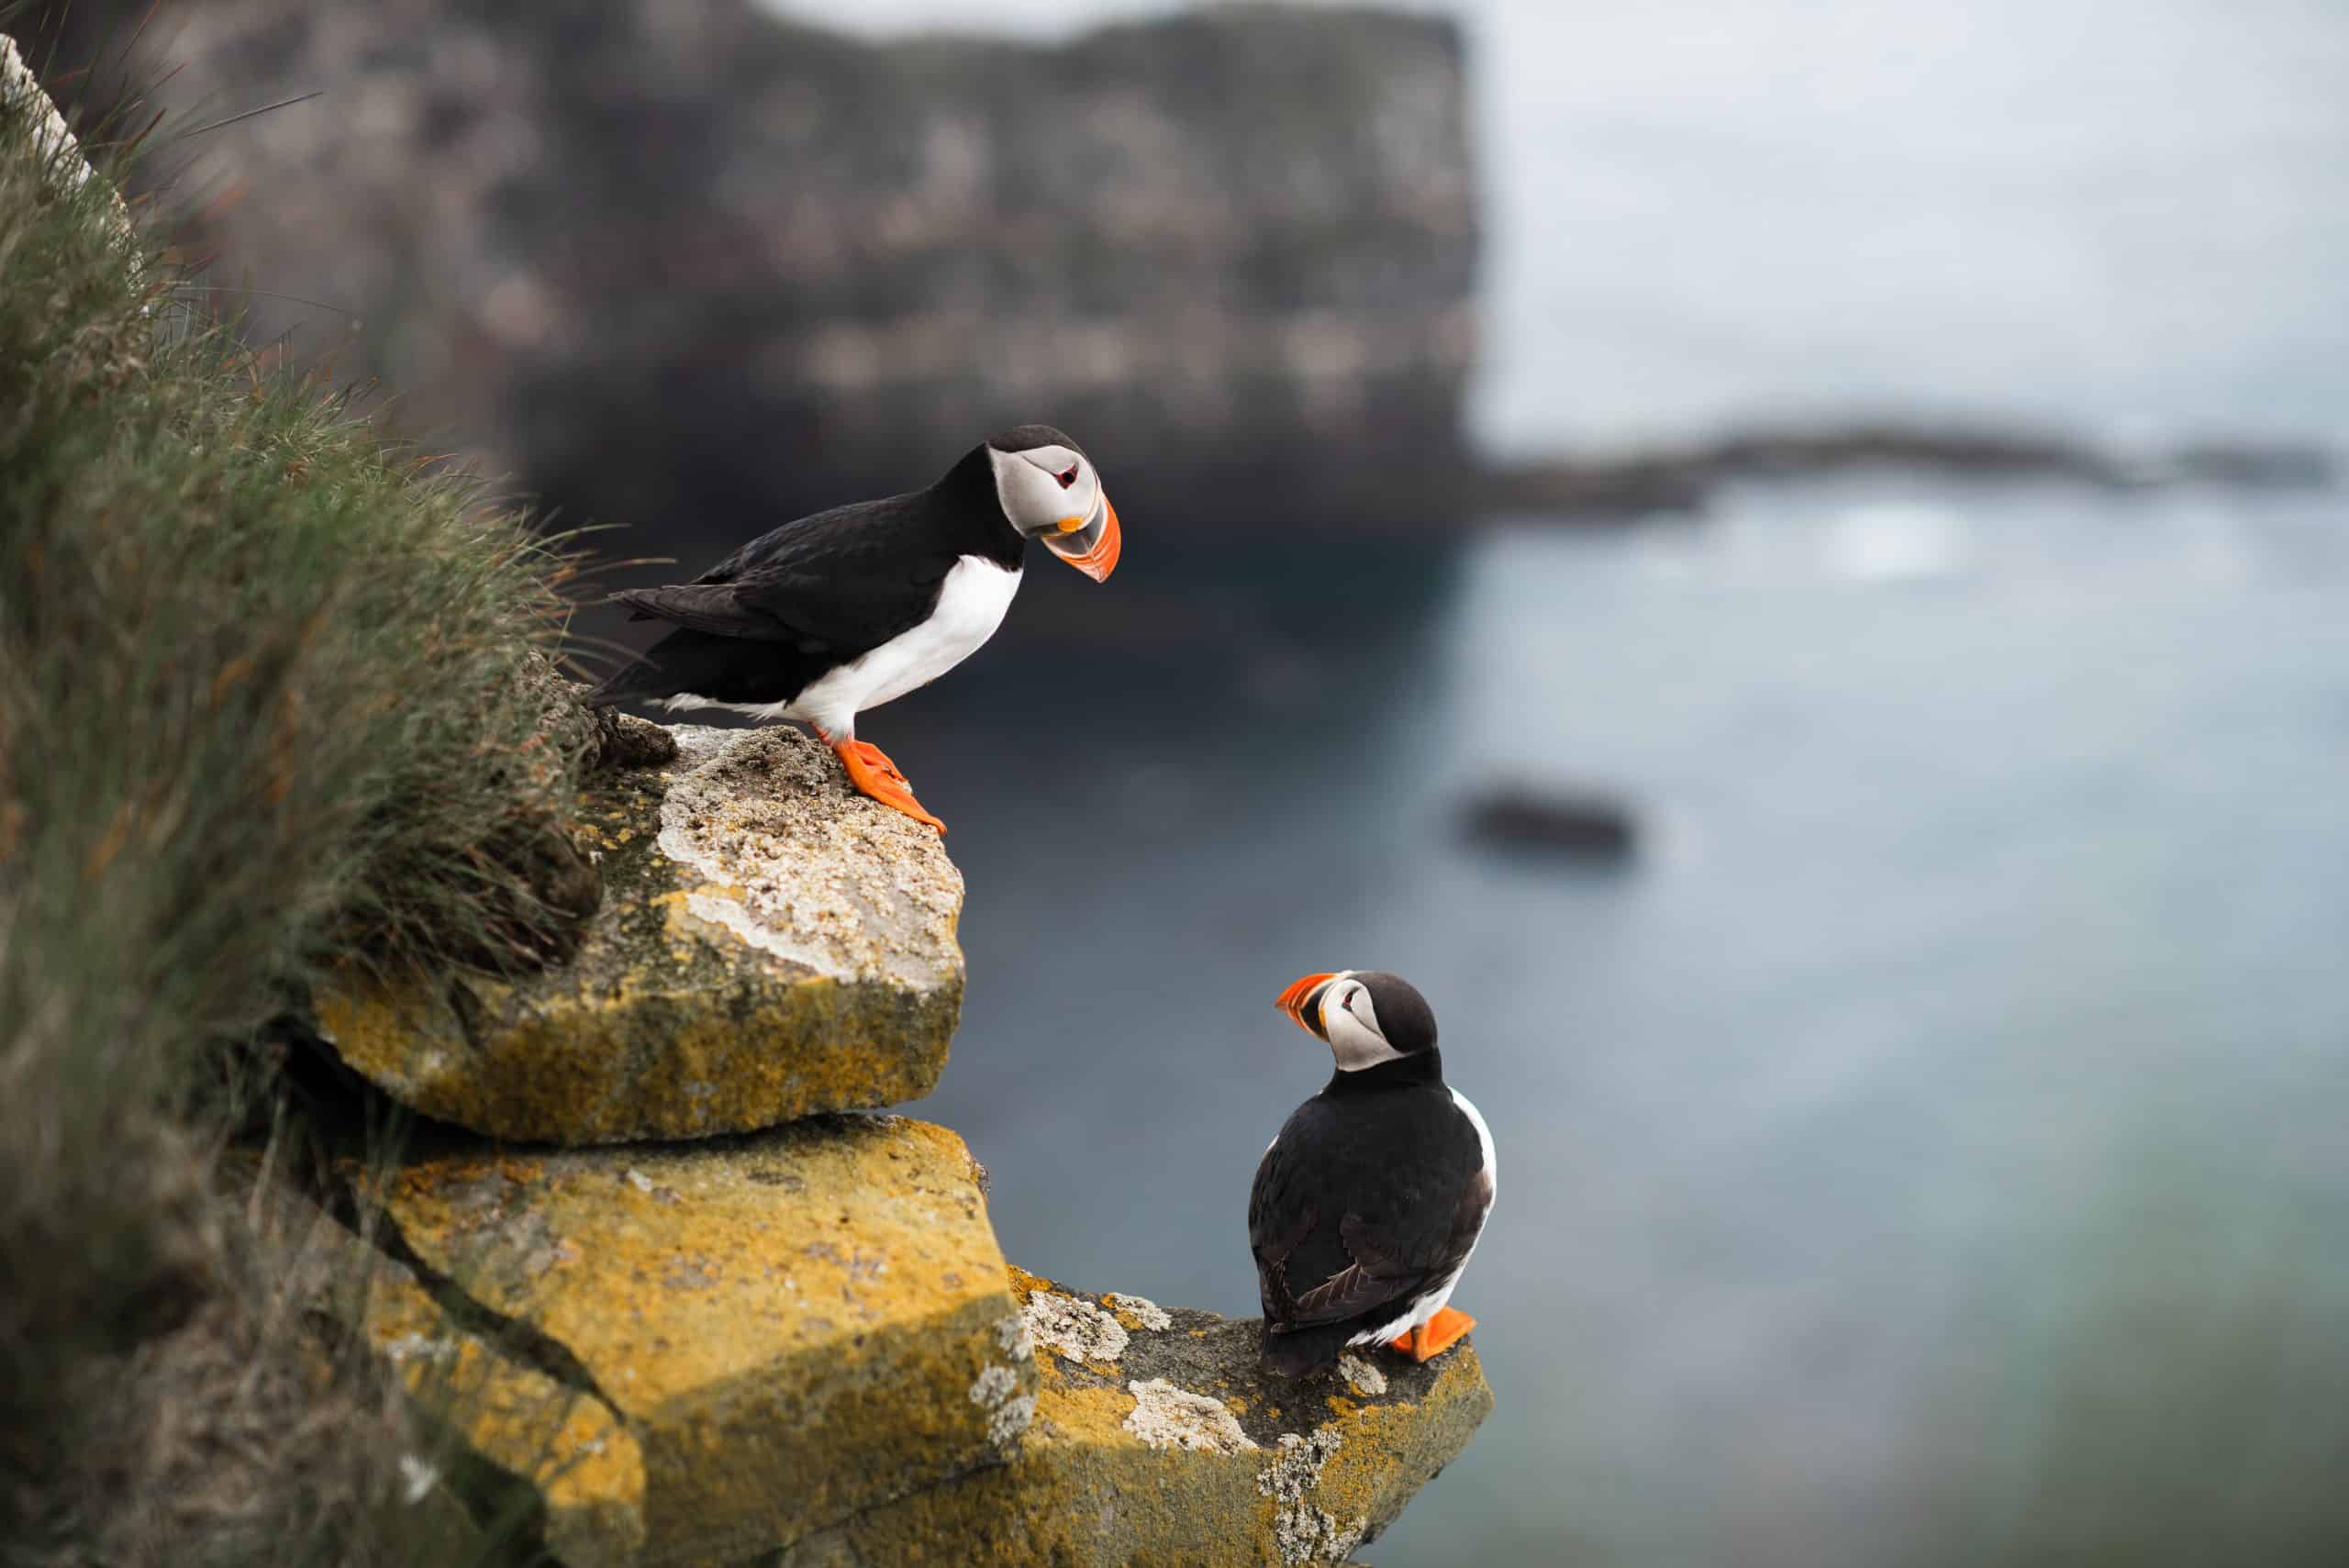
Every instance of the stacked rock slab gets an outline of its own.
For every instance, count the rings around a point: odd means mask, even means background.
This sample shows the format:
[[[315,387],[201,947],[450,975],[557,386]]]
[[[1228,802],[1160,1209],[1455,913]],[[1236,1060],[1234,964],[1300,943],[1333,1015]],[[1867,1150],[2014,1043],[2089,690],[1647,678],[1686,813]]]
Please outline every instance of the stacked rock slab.
[[[524,1154],[465,1142],[422,1149],[369,1194],[461,1327],[467,1316],[499,1326],[507,1349],[614,1417],[641,1457],[640,1548],[645,1561],[740,1561],[893,1499],[1005,1461],[1032,1412],[1035,1370],[1018,1354],[1021,1322],[987,1218],[974,1164],[952,1132],[902,1117],[813,1118],[761,1134],[702,1142]]]
[[[816,1113],[900,1104],[928,1095],[942,1070],[961,1005],[964,964],[954,936],[963,885],[932,830],[852,792],[831,754],[793,728],[735,731],[677,727],[678,754],[667,767],[601,773],[582,808],[606,885],[604,903],[572,962],[527,977],[349,975],[317,998],[320,1030],[350,1064],[408,1106],[484,1135],[575,1145],[752,1130]]]
[[[653,764],[597,773],[579,813],[606,895],[573,960],[537,974],[343,975],[316,997],[319,1031],[354,1068],[401,1102],[441,1120],[395,1169],[345,1168],[351,1213],[380,1217],[384,1261],[358,1303],[338,1307],[473,1462],[535,1490],[542,1545],[565,1564],[743,1561],[894,1499],[1008,1460],[1032,1410],[1035,1368],[1017,1356],[1020,1322],[969,1152],[952,1131],[900,1117],[838,1114],[920,1097],[936,1083],[960,1009],[962,880],[930,830],[849,790],[832,756],[796,731],[635,728],[624,751]]]
[[[348,978],[318,999],[322,1031],[357,1069],[401,1101],[440,1118],[393,1169],[343,1166],[345,1212],[373,1217],[379,1252],[363,1293],[332,1303],[471,1465],[529,1490],[538,1544],[569,1568],[638,1564],[1341,1562],[1461,1449],[1491,1401],[1471,1349],[1419,1368],[1382,1353],[1289,1385],[1257,1377],[1254,1324],[1063,1290],[1006,1266],[986,1216],[982,1173],[951,1130],[858,1108],[919,1096],[936,1081],[960,1006],[959,879],[931,831],[848,790],[831,756],[795,732],[678,728],[674,758],[599,775],[584,808],[607,894],[574,962],[531,977]],[[639,726],[634,755],[661,759],[660,731]]]
[[[440,1439],[411,1457],[403,1502],[412,1507],[431,1498],[447,1509],[463,1509],[447,1488],[451,1472],[466,1464],[535,1492],[541,1537],[551,1555],[573,1568],[621,1568],[635,1562],[644,1540],[645,1473],[640,1448],[615,1411],[592,1393],[572,1385],[535,1365],[516,1337],[456,1320],[414,1268],[378,1252],[282,1183],[264,1180],[260,1161],[230,1157],[222,1174],[250,1204],[258,1204],[285,1296],[310,1310],[324,1309],[355,1331],[416,1407],[435,1418]],[[486,1550],[476,1525],[455,1532],[475,1558]]]
[[[1026,1440],[1011,1463],[908,1496],[806,1540],[767,1560],[768,1568],[867,1568],[879,1564],[1121,1564],[1138,1568],[1207,1568],[1340,1562],[1394,1521],[1412,1495],[1460,1453],[1492,1405],[1492,1394],[1467,1341],[1424,1366],[1381,1350],[1346,1356],[1333,1370],[1291,1382],[1264,1377],[1256,1369],[1257,1322],[1158,1306],[1135,1296],[1078,1293],[1014,1270],[1011,1275],[1041,1382]]]

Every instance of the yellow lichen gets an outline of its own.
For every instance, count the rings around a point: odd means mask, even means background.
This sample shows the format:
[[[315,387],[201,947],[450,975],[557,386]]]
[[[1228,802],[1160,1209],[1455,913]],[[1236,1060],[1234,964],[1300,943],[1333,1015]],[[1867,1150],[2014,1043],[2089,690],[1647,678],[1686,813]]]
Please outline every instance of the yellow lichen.
[[[679,803],[661,793],[623,786],[607,816],[627,825],[602,837],[606,899],[572,962],[544,973],[506,980],[478,973],[384,976],[356,971],[328,977],[316,999],[320,1031],[354,1068],[413,1108],[492,1136],[575,1144],[744,1131],[820,1112],[905,1103],[935,1087],[960,1011],[963,965],[952,931],[962,881],[930,833],[871,821],[872,804],[848,792],[829,758],[793,733],[677,730],[695,764],[676,784],[742,818],[742,833],[713,839],[688,821],[663,825]],[[781,804],[759,792],[784,775],[809,785]]]
[[[647,1552],[743,1556],[779,1546],[842,1516],[995,1462],[1027,1424],[1036,1370],[1006,1348],[999,1326],[1017,1313],[962,1141],[946,1129],[898,1118],[837,1118],[722,1142],[531,1155],[461,1149],[429,1153],[395,1174],[383,1195],[405,1241],[477,1301],[562,1346],[626,1420],[643,1453]]]
[[[1240,1325],[1222,1325],[1209,1357],[1239,1353],[1246,1358],[1210,1374],[1191,1351],[1189,1386],[1142,1374],[1112,1381],[1093,1365],[1043,1353],[1030,1436],[1008,1465],[927,1490],[811,1538],[781,1555],[778,1568],[807,1568],[840,1561],[985,1565],[1100,1562],[1155,1568],[1214,1568],[1334,1561],[1395,1517],[1414,1491],[1457,1453],[1491,1403],[1472,1348],[1462,1344],[1431,1368],[1398,1374],[1387,1403],[1354,1403],[1316,1427],[1269,1436],[1246,1397],[1208,1392],[1253,1378],[1252,1337]],[[1102,1301],[1013,1267],[1008,1276],[1023,1302],[1048,1296]],[[1143,1406],[1145,1395],[1198,1415],[1203,1431],[1190,1443]],[[1253,1445],[1212,1420],[1216,1397],[1233,1418],[1245,1418]],[[1179,1343],[1208,1338],[1208,1329],[1193,1329]]]

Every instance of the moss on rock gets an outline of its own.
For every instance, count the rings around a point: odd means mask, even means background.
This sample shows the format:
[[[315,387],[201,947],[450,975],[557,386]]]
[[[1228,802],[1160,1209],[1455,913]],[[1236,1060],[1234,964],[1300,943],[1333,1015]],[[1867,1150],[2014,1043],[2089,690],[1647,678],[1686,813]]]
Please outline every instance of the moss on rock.
[[[813,1118],[767,1134],[696,1144],[522,1155],[466,1146],[425,1151],[395,1173],[378,1194],[405,1246],[484,1316],[511,1322],[546,1363],[617,1411],[643,1453],[646,1559],[739,1561],[904,1496],[1003,1462],[1029,1423],[1038,1377],[967,1150],[946,1129],[894,1116]]]
[[[1112,1564],[1174,1568],[1340,1562],[1391,1523],[1416,1491],[1460,1453],[1493,1403],[1473,1349],[1466,1341],[1426,1366],[1379,1350],[1315,1376],[1285,1383],[1256,1371],[1257,1324],[1118,1296],[1076,1293],[1014,1269],[1010,1277],[1035,1337],[1041,1384],[1030,1434],[1009,1466],[968,1476],[866,1512],[764,1560],[765,1568],[877,1568],[881,1565]]]
[[[644,1543],[645,1469],[640,1446],[610,1407],[453,1323],[407,1269],[384,1259],[371,1270],[356,1323],[374,1354],[392,1368],[415,1406],[439,1421],[462,1451],[536,1489],[544,1508],[541,1534],[549,1551],[570,1568],[624,1568]]]
[[[678,757],[668,769],[601,774],[581,804],[586,851],[599,862],[607,895],[574,960],[560,969],[521,977],[345,973],[317,995],[319,1029],[351,1064],[407,1106],[492,1136],[573,1144],[703,1136],[751,1129],[817,1113],[901,1103],[929,1094],[942,1069],[961,1006],[964,964],[955,937],[963,882],[931,830],[852,791],[829,752],[792,728],[738,731],[677,727]]]

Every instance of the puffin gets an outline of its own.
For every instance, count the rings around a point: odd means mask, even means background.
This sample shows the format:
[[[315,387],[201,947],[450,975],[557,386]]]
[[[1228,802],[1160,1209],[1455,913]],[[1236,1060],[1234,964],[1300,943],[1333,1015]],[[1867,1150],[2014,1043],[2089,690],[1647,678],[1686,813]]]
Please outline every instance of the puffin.
[[[655,703],[672,711],[725,709],[763,722],[804,721],[839,756],[854,788],[944,833],[944,823],[918,804],[904,773],[877,748],[856,738],[856,716],[930,683],[976,651],[997,629],[1018,589],[1030,539],[1097,583],[1108,580],[1122,550],[1119,520],[1092,462],[1067,434],[1045,425],[1020,425],[983,440],[928,488],[805,516],[755,538],[688,584],[621,591],[610,595],[636,618],[666,621],[674,629],[587,695],[591,706]]]
[[[1495,1150],[1486,1120],[1470,1101],[1444,1082],[1434,1013],[1418,989],[1390,972],[1346,971],[1307,974],[1284,990],[1275,1005],[1330,1049],[1336,1068],[1328,1084],[1292,1113],[1268,1147],[1254,1176],[1248,1223],[1264,1308],[1260,1364],[1275,1376],[1296,1377],[1327,1367],[1351,1347],[1386,1344],[1420,1362],[1431,1360],[1463,1338],[1475,1320],[1447,1305],[1486,1225],[1496,1195]]]

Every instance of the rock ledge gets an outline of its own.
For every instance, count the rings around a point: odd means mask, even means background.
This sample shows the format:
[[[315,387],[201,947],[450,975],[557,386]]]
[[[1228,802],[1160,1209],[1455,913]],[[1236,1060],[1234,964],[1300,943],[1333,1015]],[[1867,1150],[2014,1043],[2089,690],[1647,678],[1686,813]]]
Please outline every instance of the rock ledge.
[[[544,973],[518,978],[348,975],[317,998],[319,1030],[352,1066],[406,1106],[490,1136],[576,1145],[746,1131],[812,1114],[898,1104],[927,1095],[942,1072],[963,992],[963,962],[955,936],[963,883],[932,831],[852,792],[830,753],[794,728],[730,731],[678,726],[678,756],[668,768],[600,774],[582,803],[590,855],[599,859],[607,895],[573,961]]]
[[[1159,1307],[1135,1296],[1078,1293],[1013,1269],[1010,1279],[1034,1346],[1041,1381],[1028,1437],[1008,1466],[976,1473],[873,1509],[762,1561],[769,1568],[862,1568],[886,1563],[1161,1565],[1165,1568],[1338,1562],[1388,1526],[1417,1490],[1461,1452],[1493,1402],[1472,1346],[1466,1342],[1426,1366],[1378,1351],[1312,1377],[1284,1383],[1255,1371],[1256,1322]]]
[[[552,1371],[537,1390],[578,1396],[574,1425],[598,1411],[627,1448],[633,1485],[606,1480],[576,1502],[540,1474],[551,1510],[580,1515],[571,1540],[548,1542],[569,1563],[612,1561],[608,1543],[635,1539],[646,1561],[741,1561],[904,1495],[1004,1462],[1032,1420],[1038,1374],[966,1149],[947,1129],[898,1117],[814,1118],[766,1134],[707,1142],[523,1155],[454,1141],[420,1150],[377,1185],[353,1170],[433,1291],[379,1295],[368,1324],[379,1351],[395,1362],[487,1334],[513,1357]],[[506,1424],[456,1423],[484,1457],[528,1477]]]

